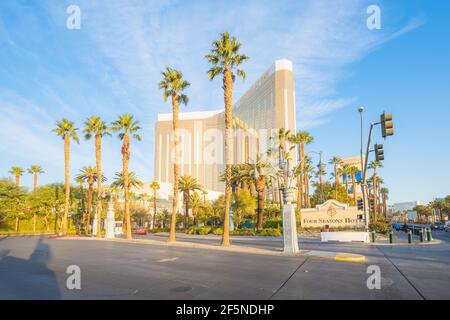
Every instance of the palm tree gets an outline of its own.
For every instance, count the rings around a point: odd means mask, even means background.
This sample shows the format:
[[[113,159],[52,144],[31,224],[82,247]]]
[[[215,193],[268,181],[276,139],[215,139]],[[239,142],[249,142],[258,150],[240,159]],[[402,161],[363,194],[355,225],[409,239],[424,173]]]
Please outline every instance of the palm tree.
[[[339,176],[338,173],[338,167],[342,165],[342,160],[340,157],[336,156],[334,156],[329,162],[329,164],[332,164],[334,168],[334,175],[335,185],[334,198],[337,199],[338,195]]]
[[[55,133],[59,136],[64,140],[64,148],[65,170],[65,199],[64,214],[62,222],[62,233],[65,234],[67,233],[68,221],[68,215],[70,203],[70,145],[71,139],[78,143],[79,143],[79,140],[77,132],[79,129],[74,127],[74,123],[66,119],[61,120],[56,122],[56,128],[51,131]]]
[[[32,165],[31,167],[27,169],[27,171],[28,173],[33,175],[33,193],[36,194],[37,188],[37,180],[38,174],[40,174],[44,173],[43,168],[38,165]],[[36,232],[36,212],[33,212],[33,232]]]
[[[225,145],[226,171],[225,194],[225,205],[224,220],[222,242],[222,246],[230,246],[229,233],[229,216],[231,196],[231,184],[232,144],[232,104],[233,84],[235,77],[233,70],[237,69],[236,74],[245,80],[245,72],[237,67],[247,60],[248,56],[238,53],[243,45],[234,37],[230,37],[229,32],[225,32],[220,35],[220,39],[213,41],[210,54],[206,55],[208,62],[212,64],[212,68],[208,72],[209,79],[212,80],[219,74],[223,75],[222,80],[223,84],[225,108]]]
[[[119,139],[123,141],[121,150],[122,156],[122,175],[124,182],[124,216],[126,235],[126,239],[131,239],[131,223],[129,203],[129,178],[128,165],[130,157],[130,136],[134,138],[139,141],[141,140],[141,136],[138,132],[142,129],[141,128],[138,121],[134,120],[133,116],[127,113],[123,114],[124,115],[119,115],[117,120],[112,123],[111,130],[118,132]]]
[[[257,196],[257,230],[263,230],[263,205],[264,203],[267,184],[272,180],[270,179],[274,176],[271,165],[267,161],[263,160],[261,156],[257,155],[257,158],[255,162],[251,167],[252,169],[248,174],[254,178],[256,188]]]
[[[382,168],[383,166],[381,162],[376,161],[372,161],[369,165],[369,169],[372,169],[373,171],[372,179],[373,191],[373,199],[374,203],[373,207],[374,213],[374,222],[376,222],[377,218],[378,207],[377,200],[377,168]]]
[[[76,176],[76,180],[81,182],[82,181],[88,184],[88,196],[87,213],[85,223],[88,233],[90,229],[90,220],[91,216],[93,199],[94,187],[94,183],[100,179],[97,179],[98,175],[98,171],[96,167],[90,166],[85,166],[80,169],[80,173]],[[100,180],[106,180],[104,177]]]
[[[357,201],[356,188],[357,183],[356,178],[356,173],[360,171],[356,166],[350,166],[348,169],[348,174],[350,174],[352,178],[352,187],[354,204],[356,205]]]
[[[85,139],[88,140],[95,136],[95,146],[96,162],[97,176],[100,177],[102,176],[102,165],[101,156],[102,138],[105,136],[111,136],[107,126],[106,122],[102,121],[98,116],[92,116],[84,122],[85,127],[83,131],[85,135]],[[102,179],[97,179],[97,218],[98,216],[97,225],[97,237],[100,238],[101,236],[101,231],[102,203]]]
[[[13,175],[14,175],[15,179],[15,183],[17,188],[19,188],[20,184],[20,177],[23,175],[24,171],[21,167],[17,166],[13,166],[10,170],[9,173]]]
[[[389,189],[385,187],[382,187],[381,190],[381,194],[383,206],[383,213],[386,218],[387,215],[387,201],[389,198]]]
[[[349,181],[348,177],[350,170],[350,165],[345,163],[343,165],[342,163],[340,167],[338,170],[338,174],[339,176],[343,176],[345,177],[345,181],[346,197],[348,196],[348,192],[349,186],[348,179]]]
[[[190,196],[190,206],[191,206],[194,218],[194,225],[197,226],[198,226],[198,214],[200,210],[204,205],[204,204],[198,192],[194,192],[192,196]]]
[[[161,189],[160,188],[160,184],[156,181],[153,181],[150,185],[150,187],[153,191],[153,210],[152,229],[154,228],[156,220],[157,208],[157,190]]]
[[[321,201],[323,201],[325,200],[323,196],[323,177],[326,173],[325,167],[324,169],[325,164],[321,163],[320,162],[315,173],[316,178],[320,179],[319,180],[319,186],[321,194]]]
[[[298,155],[298,160],[300,165],[298,174],[297,183],[298,192],[297,195],[297,209],[301,209],[305,203],[303,197],[304,197],[305,173],[304,175],[305,169],[305,145],[312,143],[314,139],[308,132],[304,131],[300,131],[290,137],[290,142],[297,145]]]
[[[143,183],[139,178],[138,180],[136,173],[131,171],[132,172],[128,172],[128,176],[127,179],[124,179],[123,172],[117,172],[116,171],[114,180],[111,184],[111,188],[116,188],[120,190],[125,190],[125,183],[129,183],[128,184],[127,186],[129,191],[133,188],[137,188],[142,187]],[[126,180],[128,181],[123,181]]]
[[[311,208],[310,193],[310,182],[311,176],[314,171],[314,166],[312,165],[312,161],[310,157],[308,156],[304,156],[304,162],[305,188],[305,195],[306,199],[305,203],[307,208]]]
[[[163,90],[163,96],[165,103],[170,96],[171,100],[173,117],[172,115],[172,127],[174,142],[174,151],[175,153],[174,166],[173,195],[172,212],[170,228],[169,241],[172,242],[176,241],[175,237],[176,217],[178,209],[178,190],[179,170],[178,147],[179,141],[178,132],[178,124],[179,104],[181,103],[187,105],[188,103],[188,97],[182,93],[186,88],[190,86],[190,83],[184,80],[181,72],[167,67],[165,71],[161,72],[163,78],[159,83],[159,88]]]
[[[179,189],[183,194],[183,201],[185,205],[185,206],[184,228],[186,232],[188,226],[189,212],[189,207],[190,193],[191,191],[200,190],[202,189],[200,185],[198,184],[197,179],[193,177],[188,175],[184,175],[179,178]]]

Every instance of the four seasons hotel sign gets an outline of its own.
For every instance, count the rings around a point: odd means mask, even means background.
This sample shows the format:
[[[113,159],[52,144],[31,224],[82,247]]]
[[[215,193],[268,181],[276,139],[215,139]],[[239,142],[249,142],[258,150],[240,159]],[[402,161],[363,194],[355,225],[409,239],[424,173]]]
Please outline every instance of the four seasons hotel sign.
[[[362,213],[357,210],[357,207],[350,206],[339,202],[335,200],[328,200],[326,202],[311,209],[301,209],[301,227],[323,227],[327,226],[332,227],[364,227],[364,221],[360,219]]]

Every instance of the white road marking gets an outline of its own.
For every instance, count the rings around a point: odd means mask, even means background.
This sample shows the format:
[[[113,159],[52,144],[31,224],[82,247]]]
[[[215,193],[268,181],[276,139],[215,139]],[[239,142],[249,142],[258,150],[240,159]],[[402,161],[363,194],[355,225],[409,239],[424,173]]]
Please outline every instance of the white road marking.
[[[175,258],[168,258],[159,260],[156,262],[165,262],[174,261],[178,259],[178,257],[173,257]]]

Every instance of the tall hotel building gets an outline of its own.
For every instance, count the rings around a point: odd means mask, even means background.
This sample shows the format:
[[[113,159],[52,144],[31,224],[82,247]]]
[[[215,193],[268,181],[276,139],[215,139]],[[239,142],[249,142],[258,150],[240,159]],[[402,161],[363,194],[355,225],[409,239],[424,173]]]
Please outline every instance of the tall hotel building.
[[[293,70],[291,61],[283,59],[275,61],[271,68],[263,74],[239,100],[233,105],[233,155],[234,163],[242,163],[255,160],[258,153],[265,153],[269,146],[269,140],[272,133],[280,128],[286,128],[296,133],[296,122],[295,99]],[[224,191],[224,182],[220,181],[220,175],[225,168],[224,131],[224,108],[214,111],[179,113],[179,151],[180,175],[190,175],[196,178],[205,189],[220,192]],[[172,113],[168,114],[159,114],[155,126],[155,162],[154,173],[156,182],[172,184],[173,180],[173,164]]]

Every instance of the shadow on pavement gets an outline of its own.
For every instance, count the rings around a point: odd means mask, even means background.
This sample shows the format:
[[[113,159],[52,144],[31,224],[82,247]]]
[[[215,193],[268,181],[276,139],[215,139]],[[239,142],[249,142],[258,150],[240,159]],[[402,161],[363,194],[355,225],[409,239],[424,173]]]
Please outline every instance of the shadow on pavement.
[[[0,251],[0,299],[60,299],[61,297],[57,279],[55,273],[47,267],[47,265],[52,255],[49,246],[43,242],[42,236],[37,242],[33,252],[28,260],[19,258],[12,256],[8,256],[11,250],[6,250]]]

